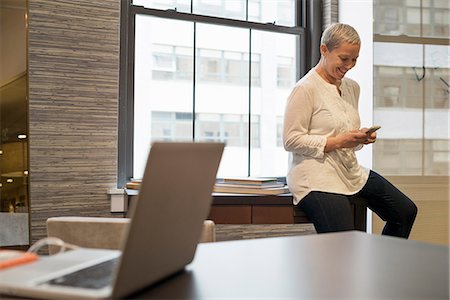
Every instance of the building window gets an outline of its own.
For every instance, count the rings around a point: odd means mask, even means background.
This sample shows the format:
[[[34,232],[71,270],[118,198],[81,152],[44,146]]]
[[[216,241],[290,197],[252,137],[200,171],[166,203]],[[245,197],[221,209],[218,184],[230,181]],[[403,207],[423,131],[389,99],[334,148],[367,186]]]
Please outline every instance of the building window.
[[[277,125],[276,138],[277,146],[280,147],[284,147],[283,142],[283,120],[284,120],[283,116],[278,116],[277,119]]]
[[[196,115],[196,123],[199,140],[214,142],[222,142],[226,143],[228,147],[239,147],[246,146],[248,142],[248,115],[202,113]],[[189,140],[191,137],[192,113],[188,112],[171,112],[153,111],[151,114],[151,142],[164,141],[172,141]],[[256,116],[252,118],[251,128],[254,128],[252,135],[252,146],[256,148],[260,146],[260,129],[259,118]]]
[[[278,57],[277,60],[277,85],[281,87],[292,87],[294,83],[293,81],[295,72],[294,63],[294,59],[290,57]]]
[[[430,0],[426,1],[412,0],[374,0],[374,19],[378,21],[374,23],[374,33],[385,35],[398,35],[447,38],[450,34],[449,28],[450,8],[448,0]]]

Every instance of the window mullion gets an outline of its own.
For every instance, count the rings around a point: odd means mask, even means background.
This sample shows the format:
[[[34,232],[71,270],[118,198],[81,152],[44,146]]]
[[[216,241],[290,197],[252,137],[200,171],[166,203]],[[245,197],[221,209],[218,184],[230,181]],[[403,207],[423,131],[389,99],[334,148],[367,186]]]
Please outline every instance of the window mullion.
[[[193,77],[192,100],[193,101],[192,106],[192,140],[195,141],[196,137],[195,129],[196,127],[196,87],[197,61],[197,43],[196,32],[197,26],[196,28],[197,23],[193,21],[193,28],[194,26],[193,33]],[[191,11],[192,9],[192,3],[191,5]]]
[[[298,35],[303,35],[305,32],[303,27],[296,26],[292,27],[286,26],[276,25],[272,23],[261,23],[241,20],[210,16],[179,12],[172,10],[161,10],[132,5],[130,9],[133,14],[138,14],[147,15],[164,18],[185,21],[190,21],[208,24],[222,25],[225,26],[242,28],[253,29],[264,31],[275,32]]]
[[[252,90],[252,67],[251,69],[252,63],[252,29],[249,29],[249,44],[248,65],[249,70],[248,73],[248,171],[247,169],[248,176],[251,176],[251,142],[252,138],[251,133],[251,118],[252,112],[251,108],[252,100],[251,102]]]

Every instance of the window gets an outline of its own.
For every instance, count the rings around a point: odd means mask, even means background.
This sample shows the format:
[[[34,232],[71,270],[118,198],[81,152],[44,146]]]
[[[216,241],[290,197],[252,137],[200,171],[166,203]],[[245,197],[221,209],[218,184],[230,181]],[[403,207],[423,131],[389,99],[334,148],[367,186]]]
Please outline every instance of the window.
[[[155,44],[152,56],[153,63],[152,76],[153,79],[168,80],[192,80],[192,48],[176,46],[159,45]]]
[[[141,178],[151,143],[157,141],[218,141],[227,143],[218,176],[285,176],[287,169],[287,154],[281,143],[280,121],[283,117],[285,102],[299,75],[306,73],[298,67],[304,65],[305,56],[300,51],[300,44],[305,42],[304,29],[295,25],[295,15],[296,0],[271,1],[247,0],[139,1],[135,0],[128,8],[129,41],[127,62],[131,63],[127,84],[127,99],[132,108],[133,129],[132,137],[133,151],[128,152],[132,158],[133,172],[127,177]]]
[[[292,87],[294,83],[293,80],[296,77],[292,76],[295,74],[294,63],[293,58],[289,57],[278,57],[277,60],[277,85],[281,87]]]
[[[423,37],[446,38],[450,35],[449,25],[450,11],[450,4],[448,0],[374,0],[374,20],[380,20],[374,23],[374,33],[385,35],[402,35]]]
[[[386,175],[413,175],[420,176],[435,175],[446,176],[450,175],[450,131],[449,127],[450,117],[449,95],[450,69],[450,51],[448,18],[450,9],[450,2],[441,0],[420,1],[416,0],[375,0],[374,11],[377,21],[374,25],[375,38],[374,49],[374,122],[383,126],[383,130],[379,131],[379,140],[374,145],[374,168]]]

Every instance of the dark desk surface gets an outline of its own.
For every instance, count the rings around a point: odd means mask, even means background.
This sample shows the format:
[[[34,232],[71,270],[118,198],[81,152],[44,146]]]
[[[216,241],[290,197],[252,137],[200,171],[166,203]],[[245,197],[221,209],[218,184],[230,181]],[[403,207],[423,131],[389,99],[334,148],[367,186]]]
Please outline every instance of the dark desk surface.
[[[182,272],[133,297],[149,299],[329,299],[449,299],[449,247],[440,246],[388,237],[382,237],[354,231],[337,233],[306,236],[271,238],[200,244],[193,262]]]

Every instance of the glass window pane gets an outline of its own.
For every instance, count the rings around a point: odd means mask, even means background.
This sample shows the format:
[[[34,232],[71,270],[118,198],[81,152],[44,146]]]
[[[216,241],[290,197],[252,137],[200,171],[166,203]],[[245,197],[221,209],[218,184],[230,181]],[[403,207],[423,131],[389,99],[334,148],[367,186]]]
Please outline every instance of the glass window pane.
[[[374,163],[373,166],[376,171],[386,175],[422,175],[422,139],[402,139],[380,138],[373,145],[373,159]],[[383,130],[377,131],[381,133],[386,131],[383,127]]]
[[[196,39],[199,56],[197,60],[196,87],[196,111],[201,117],[196,124],[196,140],[215,140],[225,142],[226,146],[218,174],[219,177],[228,176],[246,176],[248,172],[248,85],[249,63],[243,58],[248,57],[249,45],[249,30],[215,25],[197,24]],[[206,121],[206,117],[215,115],[216,121]]]
[[[136,20],[135,70],[134,93],[134,172],[133,176],[137,178],[141,177],[151,142],[156,141],[187,141],[192,140],[193,117],[192,113],[193,99],[192,83],[193,73],[193,24],[188,22],[164,19],[147,16],[137,15]]]
[[[425,175],[437,175],[446,176],[450,175],[448,170],[450,166],[450,143],[449,139],[433,139],[431,140],[426,140],[425,149]]]
[[[424,110],[425,128],[424,137],[426,141],[425,148],[425,160],[424,171],[426,175],[450,175],[450,171],[449,167],[450,161],[450,149],[448,146],[450,142],[450,110],[449,106],[450,98],[450,46],[436,45],[425,45],[425,64],[427,67],[427,73],[425,79],[425,98],[426,100]]]
[[[248,0],[248,20],[251,21],[257,22],[261,22],[261,0]]]
[[[449,21],[450,3],[449,1],[435,0],[434,1],[423,4],[423,36],[428,37],[448,38],[450,30]]]
[[[287,171],[288,154],[280,143],[281,137],[280,122],[283,118],[286,100],[296,81],[294,67],[296,64],[297,50],[296,45],[296,37],[291,35],[258,31],[252,31],[252,53],[259,54],[261,78],[261,84],[259,85],[252,83],[251,88],[251,109],[252,117],[257,117],[252,124],[252,133],[258,134],[260,140],[252,139],[251,152],[251,164],[250,168],[252,176],[285,176]],[[269,43],[273,47],[266,47]]]
[[[279,25],[290,26],[294,26],[295,24],[295,0],[278,0],[277,2],[276,0],[277,6],[277,18],[275,19],[275,23]]]
[[[383,129],[378,132],[378,140],[374,147],[374,168],[388,175],[450,175],[449,165],[450,159],[450,153],[447,146],[450,139],[449,83],[450,79],[450,46],[432,45],[421,45],[386,43],[374,43],[374,123],[382,125]],[[400,126],[397,120],[402,120],[401,124],[408,124],[408,126]]]
[[[249,21],[259,22],[266,23],[274,23],[278,25],[289,26],[295,26],[295,18],[296,20],[295,11],[295,0],[288,0],[266,1],[260,0],[258,1],[249,1],[249,12],[248,17]]]
[[[450,29],[449,23],[450,1],[446,0],[421,1],[419,0],[398,0],[394,1],[378,0],[374,0],[374,16],[376,21],[374,23],[374,32],[386,35],[401,35],[431,37],[448,38]]]
[[[196,121],[195,134],[196,140],[203,141],[221,141],[227,143],[218,175],[219,177],[228,176],[246,176],[248,163],[248,116],[248,85],[249,63],[244,57],[248,57],[249,41],[249,30],[213,25],[197,24],[196,40],[199,55],[197,60],[196,87],[196,111],[199,117]],[[222,37],[220,39],[214,38],[218,36]]]
[[[382,125],[382,130],[378,131],[377,141],[374,145],[373,168],[387,175],[422,175],[422,159],[423,119],[423,71],[422,67],[423,61],[423,45],[416,45],[389,43],[374,43],[374,124]],[[397,120],[402,120],[402,124],[408,124],[408,126],[400,126]]]
[[[246,20],[246,0],[193,0],[193,13],[198,14],[212,16],[227,18],[241,20]]]
[[[394,1],[374,0],[374,19],[376,20],[374,23],[374,33],[389,35],[397,35],[401,34],[405,32],[404,25],[404,14],[406,11],[407,18],[414,18],[414,14],[409,10],[411,9],[402,5],[401,1]]]
[[[191,10],[191,0],[132,0],[132,4],[142,6],[147,8],[160,9],[175,9],[179,12],[190,12]]]

